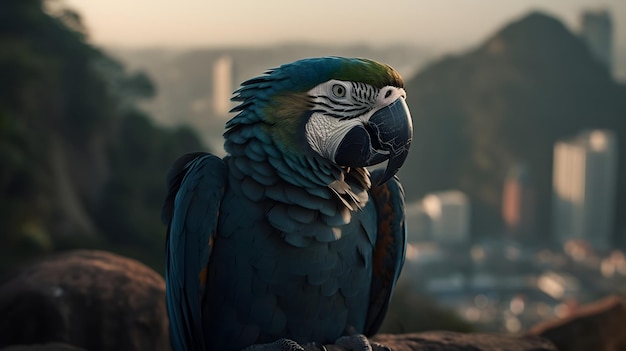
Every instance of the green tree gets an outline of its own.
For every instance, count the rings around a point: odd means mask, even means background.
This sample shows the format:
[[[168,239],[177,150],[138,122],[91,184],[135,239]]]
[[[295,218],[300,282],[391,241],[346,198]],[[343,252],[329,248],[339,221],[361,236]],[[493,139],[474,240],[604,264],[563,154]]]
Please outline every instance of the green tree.
[[[204,149],[196,135],[187,128],[167,129],[156,125],[136,107],[138,100],[154,97],[156,90],[149,77],[140,72],[128,73],[120,63],[86,42],[86,31],[77,13],[57,6],[44,12],[47,2],[40,0],[8,0],[0,2],[0,126],[0,257],[0,270],[16,260],[54,250],[78,247],[104,248],[142,259],[155,266],[160,266],[165,229],[160,222],[160,209],[165,193],[164,178],[170,163],[182,153]]]

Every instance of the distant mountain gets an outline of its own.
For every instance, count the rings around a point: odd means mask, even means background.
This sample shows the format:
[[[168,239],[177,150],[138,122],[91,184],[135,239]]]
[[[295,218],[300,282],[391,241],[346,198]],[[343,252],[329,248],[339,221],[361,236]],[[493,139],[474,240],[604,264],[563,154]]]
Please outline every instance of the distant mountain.
[[[473,203],[472,229],[479,235],[497,234],[500,230],[500,210],[504,177],[511,167],[521,162],[529,166],[536,190],[537,202],[538,236],[549,234],[553,145],[558,139],[571,136],[586,128],[609,128],[616,132],[620,146],[619,155],[618,214],[626,212],[626,89],[612,80],[606,68],[593,59],[584,43],[556,19],[541,13],[532,13],[504,28],[475,49],[461,55],[447,57],[428,66],[407,82],[408,101],[414,121],[415,136],[409,158],[400,174],[409,199],[416,199],[429,192],[447,189],[459,189],[469,194]],[[626,217],[617,215],[619,233],[626,233]]]
[[[615,46],[616,51],[615,56],[614,73],[617,79],[622,82],[626,82],[626,46]]]

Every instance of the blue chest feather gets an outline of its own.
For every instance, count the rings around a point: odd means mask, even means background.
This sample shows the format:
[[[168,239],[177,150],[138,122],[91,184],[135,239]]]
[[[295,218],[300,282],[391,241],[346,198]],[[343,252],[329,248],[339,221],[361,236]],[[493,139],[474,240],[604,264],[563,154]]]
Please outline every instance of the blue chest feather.
[[[374,205],[366,200],[358,211],[349,212],[337,198],[320,197],[280,180],[272,185],[262,185],[236,166],[238,162],[232,158],[228,162],[230,174],[220,210],[220,217],[215,245],[209,266],[208,288],[205,305],[208,322],[206,326],[209,342],[213,344],[213,349],[236,348],[256,342],[269,342],[281,337],[287,337],[297,341],[320,340],[330,343],[347,331],[362,331],[368,308],[372,266],[372,254],[376,228]]]

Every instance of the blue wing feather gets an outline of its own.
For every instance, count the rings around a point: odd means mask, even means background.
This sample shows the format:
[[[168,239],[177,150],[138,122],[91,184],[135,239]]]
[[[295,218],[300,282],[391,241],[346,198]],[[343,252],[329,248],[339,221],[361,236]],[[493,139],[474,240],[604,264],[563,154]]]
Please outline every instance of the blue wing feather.
[[[206,153],[194,153],[185,155],[175,162],[168,175],[168,185],[169,191],[163,210],[162,217],[168,224],[168,233],[166,245],[166,299],[170,322],[170,337],[173,351],[205,350],[205,345],[200,304],[204,288],[202,278],[209,260],[213,237],[217,226],[220,203],[226,181],[226,168],[223,161],[217,157]]]
[[[365,325],[364,334],[370,336],[376,333],[382,323],[388,307],[392,292],[398,279],[405,258],[406,240],[404,192],[397,177],[394,177],[384,184],[372,188],[371,193],[377,212],[377,235],[375,243],[369,308]]]

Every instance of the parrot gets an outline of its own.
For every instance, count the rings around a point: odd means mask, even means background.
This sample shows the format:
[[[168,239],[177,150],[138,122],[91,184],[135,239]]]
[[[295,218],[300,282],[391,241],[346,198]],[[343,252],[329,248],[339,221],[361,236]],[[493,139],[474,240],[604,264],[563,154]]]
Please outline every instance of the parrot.
[[[367,339],[378,331],[385,315],[405,258],[406,238],[404,192],[396,174],[407,158],[414,130],[402,78],[391,66],[370,59],[326,56],[302,59],[276,67],[243,82],[232,96],[234,117],[225,123],[223,159],[205,151],[185,154],[173,162],[166,176],[166,194],[161,216],[167,228],[165,255],[166,302],[170,324],[170,341],[174,351],[208,350],[289,351],[323,349],[323,344],[335,344],[351,350],[371,350],[381,346]]]

